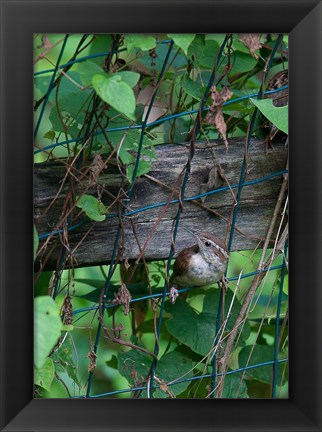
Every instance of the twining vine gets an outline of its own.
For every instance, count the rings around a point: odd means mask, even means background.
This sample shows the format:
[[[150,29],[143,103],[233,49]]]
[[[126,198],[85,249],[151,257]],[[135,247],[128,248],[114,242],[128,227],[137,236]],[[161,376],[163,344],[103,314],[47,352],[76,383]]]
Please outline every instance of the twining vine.
[[[247,289],[240,289],[240,279],[248,273],[243,269],[235,287],[228,284],[228,292],[211,288],[207,291],[189,290],[188,300],[179,299],[172,307],[168,301],[168,283],[181,213],[184,209],[185,189],[193,162],[195,142],[200,139],[210,146],[214,140],[222,139],[229,157],[230,140],[236,136],[245,138],[244,174],[236,195],[230,188],[232,203],[229,218],[210,208],[200,198],[190,201],[209,213],[226,221],[230,248],[233,234],[241,230],[235,222],[242,187],[248,172],[248,144],[252,136],[266,141],[267,148],[282,140],[287,146],[287,48],[287,35],[150,35],[109,34],[77,36],[35,35],[35,161],[59,163],[67,169],[54,197],[40,217],[50,216],[63,196],[61,212],[47,232],[35,232],[35,305],[36,314],[35,381],[38,395],[45,390],[48,394],[55,379],[63,385],[69,398],[73,393],[67,378],[79,387],[79,396],[92,397],[95,380],[103,337],[113,355],[105,364],[127,380],[135,397],[252,397],[252,386],[257,382],[270,386],[270,397],[276,397],[276,387],[288,384],[284,366],[287,352],[287,289],[281,285],[277,302],[276,329],[274,349],[263,342],[270,334],[269,324],[274,308],[269,305],[275,294],[273,289],[260,325],[250,320],[249,315],[259,288],[271,270],[285,275],[287,265],[287,168],[286,164],[280,191],[266,237],[259,242],[260,254],[255,249],[244,264],[244,269],[254,261],[256,272]],[[114,212],[118,220],[118,228],[107,269],[101,268],[105,281],[91,291],[84,294],[78,292],[78,266],[76,252],[97,224],[103,223]],[[144,176],[168,191],[168,198],[143,243],[137,232],[135,221],[124,216],[131,208],[131,199],[136,179]],[[168,143],[188,142],[187,161],[171,187],[148,175],[156,157],[156,146]],[[173,220],[172,237],[167,263],[155,263],[157,271],[153,274],[152,265],[145,259],[145,251],[173,201],[178,199],[176,216]],[[75,364],[77,330],[81,329],[83,320],[90,335],[87,372],[82,364],[82,378]],[[213,148],[214,165],[207,182],[201,186],[200,193],[231,185]],[[140,254],[134,263],[126,258],[125,224],[131,229]],[[102,173],[115,169],[120,179],[117,191],[101,181]],[[47,280],[47,265],[54,251],[57,255],[56,267]],[[87,227],[75,247],[70,239],[81,225]],[[146,299],[142,299],[132,288],[137,285],[146,287]],[[258,339],[266,352],[275,356],[267,359],[257,353]],[[254,353],[260,372],[255,374],[249,364]],[[196,339],[195,329],[200,327],[209,330]],[[260,367],[272,366],[273,374],[261,373]],[[237,363],[243,375],[231,374]],[[108,397],[119,392],[106,390],[102,395]],[[266,84],[266,79],[272,68],[276,73]],[[153,334],[153,342],[147,343],[146,335]],[[83,306],[73,307],[80,297]],[[120,285],[114,283],[119,271]],[[46,70],[44,64],[49,64],[55,68]]]

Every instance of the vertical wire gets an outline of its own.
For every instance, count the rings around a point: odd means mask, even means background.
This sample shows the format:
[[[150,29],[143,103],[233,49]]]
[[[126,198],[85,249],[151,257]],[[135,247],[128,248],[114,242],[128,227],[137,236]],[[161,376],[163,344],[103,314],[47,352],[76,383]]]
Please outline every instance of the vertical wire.
[[[228,251],[230,252],[232,244],[233,237],[236,220],[240,202],[241,194],[245,177],[246,165],[246,156],[244,155],[239,183],[237,198],[237,202],[234,209],[232,221],[228,246]],[[283,35],[279,34],[272,51],[270,59],[268,63],[267,71],[265,74],[265,78],[260,88],[258,95],[259,99],[261,97],[264,85],[274,57],[277,49],[280,44],[282,40]],[[253,129],[256,116],[257,116],[258,110],[259,109],[255,108],[252,116],[248,135],[247,140],[247,151],[249,148],[251,138],[251,134]]]
[[[54,288],[53,293],[53,298],[55,299],[56,297],[59,285],[62,275],[63,270],[63,266],[66,256],[66,249],[67,248],[63,247],[62,251],[58,268],[58,274],[56,279]],[[83,139],[84,143],[88,139],[90,127],[92,122],[93,116],[93,111],[92,109],[91,114],[86,129]],[[77,172],[78,172],[83,156],[83,152],[81,152],[76,161],[76,166]],[[71,214],[69,214],[66,219],[66,222],[67,232],[71,222]],[[93,102],[93,109],[95,105],[94,99]],[[80,175],[76,173],[76,178]],[[62,234],[60,235],[63,235],[63,231],[62,229]]]
[[[51,93],[57,72],[59,68],[59,65],[63,55],[69,35],[70,34],[66,34],[59,54],[49,85],[46,94],[45,98],[42,105],[41,111],[38,118],[34,132],[34,140],[35,140],[41,123],[42,121],[46,106]],[[58,267],[58,271],[57,276],[55,282],[53,293],[53,298],[55,299],[57,292],[62,272],[62,268],[63,262],[65,258],[65,248],[62,252]]]
[[[144,118],[142,125],[140,139],[134,168],[132,176],[132,183],[129,190],[127,195],[129,200],[131,198],[140,160],[143,145],[144,133],[147,126],[147,121],[151,112],[157,93],[159,88],[158,85],[162,79],[165,72],[166,68],[171,52],[173,48],[173,41],[171,41],[167,54],[164,60],[163,65],[158,78],[157,85],[156,89],[151,98],[148,109]],[[119,224],[117,231],[113,249],[111,258],[110,263],[108,275],[107,279],[105,283],[104,290],[102,310],[102,316],[106,308],[105,305],[105,299],[107,298],[108,292],[109,287],[113,273],[113,268],[116,257],[119,241],[121,233],[121,227]],[[93,350],[95,354],[97,353],[98,345],[100,338],[102,327],[99,321],[94,345]],[[86,396],[87,398],[90,397],[90,393],[93,379],[94,371],[90,371],[89,374]],[[121,214],[122,218],[125,210],[126,209],[122,209]]]
[[[102,302],[103,302],[101,310],[103,316],[106,308],[105,305],[105,301],[107,297],[110,283],[113,273],[114,262],[115,262],[121,231],[119,224],[116,234],[113,248],[109,268],[108,275],[104,285],[104,292]],[[98,324],[93,349],[94,354],[98,353],[97,352],[102,328],[100,321]],[[86,392],[86,397],[89,398],[94,374],[94,369],[89,372],[87,387]],[[112,57],[112,52],[114,52],[114,48],[117,46],[119,39],[118,37],[113,38],[113,42],[112,49],[110,54]]]
[[[149,105],[141,133],[135,165],[132,177],[132,184],[130,188],[130,193],[132,191],[139,164],[142,148],[144,136],[144,131],[146,127],[148,118],[151,111],[156,94],[155,91]],[[39,128],[41,118],[42,118],[49,98],[52,87],[64,49],[68,36],[67,34],[61,51],[49,86],[35,130],[34,136],[35,138]],[[186,185],[191,167],[191,160],[194,155],[194,151],[193,146],[190,146],[189,159],[186,165],[186,170],[182,188],[180,194],[183,199]],[[236,208],[239,206],[241,191],[245,176],[244,160],[241,173],[237,197],[238,197]],[[234,227],[236,220],[238,209],[235,208],[234,214],[232,220],[228,249],[230,252],[232,243]],[[164,287],[164,294],[162,297],[162,302],[158,324],[158,337],[161,331],[162,320],[166,290],[166,284]],[[277,356],[278,350],[275,349],[274,356],[274,374],[273,386],[274,396],[275,398],[276,381],[276,377],[278,361]],[[112,255],[110,269],[112,268],[112,264],[115,260],[117,251],[117,247],[121,231],[119,226]],[[179,208],[176,218],[176,222],[174,228],[174,242],[176,237],[180,219],[181,209]],[[217,315],[216,328],[216,338],[217,338],[220,325],[220,315],[221,305],[219,305],[219,310]],[[171,248],[168,261],[167,271],[169,274],[170,265],[174,252]],[[98,344],[101,329],[99,324],[99,326],[96,337],[97,340],[96,349]],[[110,278],[110,272],[106,282],[107,291],[109,286],[111,278]],[[153,380],[154,374],[151,373],[151,390],[153,387]],[[278,45],[276,47],[272,52],[271,60],[272,60]],[[284,264],[282,276],[284,283],[285,266]],[[250,132],[246,147],[248,148],[250,141]],[[199,128],[199,122],[196,127],[196,132]],[[163,73],[162,72],[160,73],[159,82]],[[278,336],[278,327],[275,332]],[[276,319],[277,327],[279,321]],[[268,71],[271,63],[270,60],[268,69]],[[283,286],[282,279],[281,281],[281,287]],[[280,315],[280,310],[276,312]],[[279,295],[281,296],[282,287]],[[215,366],[212,371],[216,370]],[[219,300],[222,301],[222,296]],[[169,50],[168,55],[169,57],[170,52]],[[255,116],[250,120],[252,121]],[[207,91],[206,91],[204,97],[204,99]],[[250,130],[252,130],[253,124]],[[105,307],[105,301],[103,305]],[[256,110],[255,108],[254,115]]]
[[[154,347],[154,353],[155,357],[153,359],[150,371],[150,377],[149,388],[150,398],[153,398],[154,375],[157,365],[157,358],[159,351],[159,343],[158,343],[162,325],[164,308],[167,289],[167,282],[165,281],[163,289],[160,310],[157,326],[156,339]],[[202,111],[206,102],[211,88],[215,79],[216,70],[221,59],[224,48],[228,42],[229,35],[226,36],[221,46],[217,57],[216,62],[204,93],[197,116],[194,128],[194,136],[196,136],[199,131],[200,125],[200,114]],[[180,193],[181,203],[184,198],[185,191],[191,168],[191,164],[194,154],[194,146],[192,140],[189,150],[188,160],[185,167],[185,173]],[[175,243],[182,210],[180,203],[175,217],[175,221],[173,233],[173,243]],[[167,262],[167,276],[168,276],[172,259],[174,254],[173,246],[172,244]]]
[[[242,190],[245,179],[246,173],[246,155],[244,155],[239,182],[239,184],[236,201],[236,206],[235,204],[232,220],[228,245],[228,252],[230,253],[232,245],[233,238],[236,221],[239,208]],[[282,34],[279,34],[274,45],[267,67],[267,71],[265,73],[264,79],[258,94],[258,98],[260,98],[262,94],[267,77],[269,71],[276,52],[282,40],[283,36]],[[217,377],[217,357],[216,353],[214,353],[212,365],[213,367],[212,375],[211,392],[211,397],[215,399],[215,392]],[[219,333],[221,323],[219,318],[221,313],[223,299],[221,294],[220,298],[218,308],[216,324],[216,334],[214,344],[218,343]],[[251,138],[251,134],[254,126],[255,120],[259,109],[255,108],[251,118],[249,130],[247,138],[246,147],[246,151],[248,151],[250,143]],[[227,274],[227,270],[226,268],[225,277]]]
[[[140,138],[137,155],[133,172],[132,179],[132,184],[129,190],[128,195],[132,196],[131,195],[133,190],[134,185],[134,181],[136,178],[142,150],[145,130],[147,127],[149,117],[159,88],[158,86],[165,72],[168,61],[174,44],[172,40],[169,45],[169,48],[163,63],[162,69],[161,69],[156,89],[153,94],[150,101],[146,114],[142,123]]]
[[[284,250],[283,265],[281,275],[280,286],[278,300],[276,316],[275,338],[274,347],[274,359],[273,370],[272,393],[272,398],[276,398],[276,390],[277,380],[278,366],[279,360],[278,362],[279,342],[279,323],[281,310],[281,306],[283,293],[284,280],[286,273],[286,261],[285,257],[287,256],[288,245],[286,242]]]
[[[66,34],[56,63],[48,88],[45,99],[44,99],[39,117],[37,121],[36,126],[34,130],[34,140],[35,140],[42,120],[48,100],[53,87],[53,86],[59,66],[61,60],[64,52],[65,48],[69,35],[70,34]]]

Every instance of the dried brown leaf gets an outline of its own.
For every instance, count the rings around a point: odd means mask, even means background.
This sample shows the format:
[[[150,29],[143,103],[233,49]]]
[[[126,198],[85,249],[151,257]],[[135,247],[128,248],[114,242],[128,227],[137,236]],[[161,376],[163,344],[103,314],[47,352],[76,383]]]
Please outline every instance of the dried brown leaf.
[[[288,70],[284,70],[275,74],[269,82],[267,86],[267,90],[276,90],[280,88],[288,85]],[[287,105],[288,103],[288,88],[278,92],[265,95],[265,98],[269,98],[273,100],[273,104],[278,107]]]
[[[224,120],[223,112],[222,111],[222,107],[223,103],[230,99],[232,97],[232,93],[228,87],[224,87],[219,93],[217,89],[214,85],[211,90],[211,98],[213,102],[205,118],[205,122],[209,124],[215,125],[215,126],[218,131],[222,136],[226,147],[228,150],[228,143],[226,134],[227,126]]]
[[[65,297],[62,307],[62,316],[63,324],[67,325],[71,325],[73,322],[73,312],[71,300],[70,296],[69,295]]]
[[[97,356],[95,352],[94,351],[90,351],[88,355],[86,357],[90,359],[90,363],[88,367],[88,371],[91,372],[93,372],[96,366],[96,360]]]
[[[228,87],[224,86],[220,92],[219,93],[215,85],[211,89],[211,98],[213,102],[212,107],[213,108],[218,106],[222,106],[224,102],[225,102],[231,98],[232,97],[232,93]]]
[[[243,34],[239,36],[239,41],[243,43],[249,50],[251,55],[256,59],[258,59],[259,55],[255,52],[258,50],[263,46],[260,42],[260,34]]]
[[[54,47],[54,45],[50,40],[46,34],[43,34],[42,37],[42,47],[46,49],[50,49],[50,48]]]
[[[128,315],[130,309],[131,295],[129,291],[124,283],[122,283],[121,287],[115,295],[115,297],[112,303],[118,305],[124,305],[124,315]]]
[[[92,185],[96,183],[98,177],[103,170],[106,169],[106,165],[103,160],[100,154],[96,154],[94,157],[94,158],[90,167],[90,185]]]
[[[164,383],[161,383],[160,386],[160,388],[162,391],[167,393],[169,390],[168,386]]]

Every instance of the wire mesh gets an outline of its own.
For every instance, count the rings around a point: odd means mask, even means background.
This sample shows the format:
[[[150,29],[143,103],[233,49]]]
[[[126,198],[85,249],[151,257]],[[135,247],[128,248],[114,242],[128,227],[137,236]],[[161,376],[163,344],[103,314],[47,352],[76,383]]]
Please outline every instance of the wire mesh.
[[[92,394],[92,386],[96,368],[89,369],[86,390],[83,395],[72,397],[96,398],[109,397],[126,393],[134,394],[141,391],[147,391],[148,397],[153,398],[153,390],[160,388],[162,384],[155,382],[155,373],[158,362],[159,344],[168,290],[167,280],[175,251],[174,247],[184,203],[229,190],[237,189],[237,195],[231,222],[228,249],[230,253],[243,188],[253,186],[287,174],[287,169],[250,181],[246,181],[246,155],[242,165],[239,183],[214,189],[210,191],[191,196],[185,196],[186,187],[193,162],[194,152],[194,140],[191,140],[179,198],[152,204],[130,211],[123,208],[121,214],[113,213],[106,215],[106,219],[115,218],[122,218],[169,205],[178,205],[176,216],[173,221],[172,242],[167,261],[165,282],[163,286],[162,292],[131,298],[131,304],[145,300],[159,299],[159,310],[156,327],[155,340],[148,381],[144,385]],[[212,373],[202,374],[175,380],[166,385],[170,387],[179,383],[211,379],[211,386],[210,397],[216,397],[216,390],[218,383],[218,378],[228,375],[240,374],[252,369],[273,367],[272,397],[276,397],[278,365],[286,363],[288,358],[280,359],[278,355],[279,351],[279,327],[284,280],[287,269],[286,257],[287,253],[287,246],[285,246],[282,264],[227,278],[228,282],[249,278],[273,271],[281,271],[276,314],[274,349],[274,356],[272,360],[230,370],[223,372],[218,371],[218,359],[216,353],[222,322],[221,312],[224,293],[220,298],[215,325],[216,331],[213,348],[212,365]],[[204,92],[199,108],[164,116],[160,119],[149,122],[149,117],[166,71],[174,45],[173,40],[165,40],[161,42],[167,46],[167,51],[158,78],[153,95],[148,106],[142,123],[114,128],[105,128],[105,133],[110,133],[136,129],[140,131],[140,137],[133,172],[131,185],[127,193],[127,199],[131,200],[139,165],[146,129],[182,117],[196,116],[192,133],[196,136],[200,128],[201,113],[210,110],[206,105],[210,90],[216,79],[217,69],[232,35],[226,35],[216,58],[215,63]],[[55,82],[59,70],[65,70],[76,63],[99,57],[104,58],[126,50],[118,47],[118,39],[114,40],[114,48],[110,51],[104,51],[98,54],[75,58],[68,62],[60,64],[69,35],[66,34],[55,67],[51,69],[35,72],[35,77],[47,74],[52,74],[47,91],[43,98],[39,115],[35,128],[34,138],[36,138],[40,125],[43,120],[47,103],[55,86]],[[122,233],[122,225],[119,224],[116,235],[102,297],[102,302],[98,305],[73,310],[74,322],[80,319],[79,315],[100,311],[101,318],[106,311],[115,309],[119,305],[106,302],[117,259],[118,248]],[[224,103],[224,106],[252,98],[284,91],[288,86],[283,86],[275,90],[264,91],[265,82],[276,52],[280,45],[283,35],[278,35],[268,62],[261,87],[256,93],[252,92]],[[91,137],[104,134],[102,131],[91,132],[92,121],[89,121],[83,136],[76,138],[67,139],[36,149],[33,153],[38,154],[60,147],[83,144]],[[45,239],[54,236],[60,236],[67,232],[73,231],[80,227],[80,223],[73,224],[68,217],[65,228],[39,234],[39,239]],[[53,298],[57,295],[61,280],[63,265],[66,256],[63,249],[55,276]],[[101,339],[103,322],[99,320],[93,344],[92,354],[96,357]],[[257,113],[256,107],[248,128],[246,139],[246,146],[248,148]],[[193,288],[179,289],[179,293],[190,292]]]

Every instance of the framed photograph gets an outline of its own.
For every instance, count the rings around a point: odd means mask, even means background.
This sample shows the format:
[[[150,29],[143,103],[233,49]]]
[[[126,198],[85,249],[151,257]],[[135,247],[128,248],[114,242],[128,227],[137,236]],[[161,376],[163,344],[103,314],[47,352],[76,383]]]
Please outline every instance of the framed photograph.
[[[171,2],[74,2],[2,3],[2,180],[1,231],[2,307],[1,426],[3,430],[232,430],[321,430],[321,376],[320,267],[321,103],[321,2]]]

